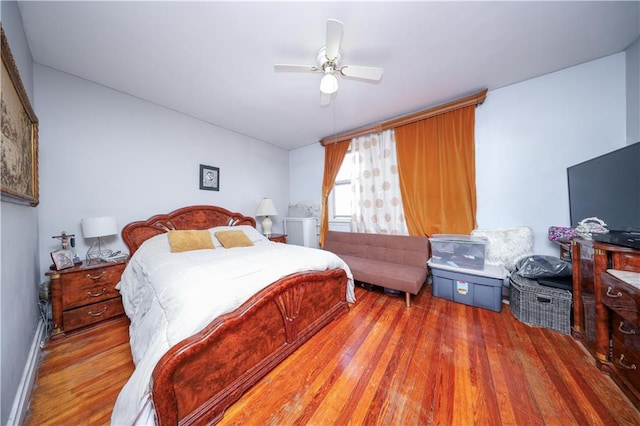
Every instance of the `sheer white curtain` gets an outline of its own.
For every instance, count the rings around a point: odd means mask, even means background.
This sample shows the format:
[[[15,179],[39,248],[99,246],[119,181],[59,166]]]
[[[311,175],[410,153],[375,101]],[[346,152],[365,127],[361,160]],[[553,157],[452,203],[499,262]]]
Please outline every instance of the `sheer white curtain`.
[[[353,155],[353,162],[351,182],[353,197],[353,209],[351,223],[353,232],[408,235],[408,231],[404,216],[400,190],[395,139],[395,134],[393,128],[380,133],[363,136],[353,139],[351,148]]]

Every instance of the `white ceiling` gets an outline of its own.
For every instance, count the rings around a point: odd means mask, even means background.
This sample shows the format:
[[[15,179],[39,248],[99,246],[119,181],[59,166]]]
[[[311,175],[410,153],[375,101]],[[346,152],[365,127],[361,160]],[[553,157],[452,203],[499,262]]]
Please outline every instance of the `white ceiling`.
[[[308,2],[206,2],[21,1],[20,7],[33,61],[287,149],[313,144],[323,137],[446,102],[487,88],[491,90],[622,51],[640,36],[640,2]],[[316,53],[324,44],[327,18],[341,19],[345,26],[342,47],[342,63],[383,67],[386,73],[378,84],[340,78],[338,94],[330,106],[320,107],[319,73],[274,73],[274,63],[315,64]]]

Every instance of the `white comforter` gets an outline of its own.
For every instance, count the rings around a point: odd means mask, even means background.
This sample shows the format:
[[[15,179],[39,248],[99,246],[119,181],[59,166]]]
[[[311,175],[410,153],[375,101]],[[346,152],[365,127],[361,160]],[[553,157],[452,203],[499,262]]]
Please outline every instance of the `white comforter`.
[[[135,370],[119,395],[111,419],[113,425],[154,424],[155,420],[151,397],[151,376],[156,363],[171,347],[185,338],[198,332],[215,318],[236,308],[266,286],[291,273],[341,268],[347,272],[348,279],[347,298],[349,302],[355,301],[352,275],[346,263],[334,254],[321,250],[271,242],[249,225],[231,228],[244,231],[255,244],[251,247],[223,249],[213,233],[229,228],[221,227],[210,229],[216,249],[210,250],[200,250],[171,254],[166,234],[159,235],[146,241],[131,258],[118,285],[126,312],[131,320],[130,330],[131,348]]]

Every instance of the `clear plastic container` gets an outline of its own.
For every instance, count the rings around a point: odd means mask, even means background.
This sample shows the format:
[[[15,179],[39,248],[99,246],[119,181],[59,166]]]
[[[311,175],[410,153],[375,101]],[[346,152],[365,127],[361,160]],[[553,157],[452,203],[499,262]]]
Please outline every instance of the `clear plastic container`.
[[[486,246],[489,240],[485,237],[453,234],[435,234],[429,238],[431,245],[431,263],[467,269],[480,270],[484,270]]]

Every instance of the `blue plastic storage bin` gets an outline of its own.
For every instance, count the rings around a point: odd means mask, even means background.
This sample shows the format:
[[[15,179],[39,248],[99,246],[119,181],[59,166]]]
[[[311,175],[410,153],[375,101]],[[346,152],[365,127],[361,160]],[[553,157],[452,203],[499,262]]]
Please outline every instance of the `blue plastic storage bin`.
[[[438,297],[472,306],[488,309],[493,311],[500,312],[502,307],[502,288],[506,279],[508,278],[508,273],[501,268],[488,265],[484,272],[476,274],[449,267],[441,267],[430,260],[429,265],[431,269],[433,281],[433,296]]]

